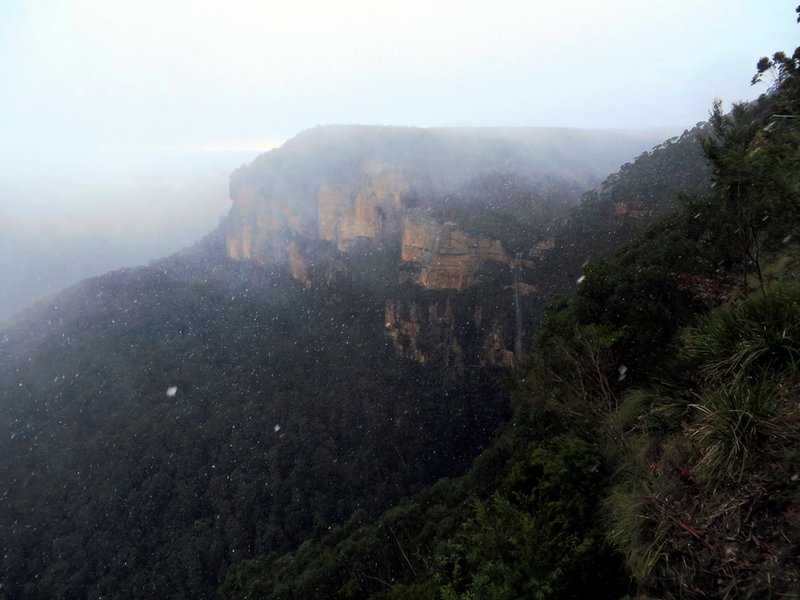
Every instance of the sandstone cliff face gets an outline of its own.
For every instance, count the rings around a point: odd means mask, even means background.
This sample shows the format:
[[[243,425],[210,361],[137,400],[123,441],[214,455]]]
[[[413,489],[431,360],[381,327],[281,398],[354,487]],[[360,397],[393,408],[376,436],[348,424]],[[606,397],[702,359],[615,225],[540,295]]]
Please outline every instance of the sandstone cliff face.
[[[460,373],[467,366],[496,366],[509,367],[513,365],[514,353],[505,347],[505,338],[502,324],[496,321],[486,322],[483,317],[483,307],[477,306],[463,315],[453,309],[449,298],[442,301],[423,302],[388,300],[385,309],[385,326],[386,334],[397,352],[421,363],[427,363],[435,357]],[[461,338],[466,330],[470,330],[467,337],[479,341],[468,348]]]
[[[317,197],[317,226],[319,239],[334,242],[339,250],[345,251],[358,241],[365,239],[379,242],[390,242],[397,239],[402,211],[402,196],[406,189],[404,182],[398,176],[374,166],[363,183],[355,189],[343,185],[321,184]]]
[[[403,200],[410,186],[391,169],[373,165],[360,175],[358,183],[352,186],[339,182],[322,182],[297,202],[294,197],[259,191],[256,186],[237,186],[226,234],[227,251],[229,258],[267,264],[285,264],[294,278],[305,286],[326,285],[326,275],[315,281],[309,265],[316,261],[308,254],[321,243],[327,243],[343,256],[367,249],[396,251],[396,283],[411,282],[430,292],[458,294],[481,284],[487,269],[506,273],[508,281],[505,287],[510,289],[512,269],[530,265],[532,260],[553,248],[556,242],[550,238],[539,243],[524,255],[509,256],[499,240],[466,233],[456,223],[437,221],[425,207],[408,207]],[[469,311],[453,311],[449,295],[435,299],[412,301],[387,298],[384,312],[385,334],[397,353],[420,363],[442,362],[458,373],[468,366],[512,366],[514,359],[508,321],[493,315],[493,307],[476,306]],[[536,295],[536,286],[528,282],[516,282],[520,296]]]
[[[397,282],[409,281],[431,292],[458,294],[480,284],[486,269],[500,269],[508,275],[506,288],[510,288],[512,270],[520,265],[529,265],[530,259],[508,256],[499,240],[467,234],[451,222],[438,222],[422,209],[409,209],[402,204],[404,184],[395,177],[381,175],[366,179],[356,191],[340,185],[324,184],[317,191],[315,223],[303,223],[303,216],[281,208],[281,203],[269,200],[259,206],[250,190],[234,203],[257,216],[255,223],[241,220],[227,231],[227,248],[229,257],[236,260],[250,260],[266,264],[285,263],[293,277],[305,286],[326,285],[324,280],[314,281],[309,266],[313,260],[305,249],[308,241],[328,242],[345,255],[366,243],[375,248],[397,248]],[[385,334],[398,354],[421,363],[437,361],[461,373],[467,365],[512,367],[514,358],[508,329],[514,325],[493,315],[493,306],[478,306],[468,312],[452,310],[449,296],[428,300],[412,301],[387,298],[384,312]],[[521,296],[536,295],[536,286],[530,283],[517,282],[517,290]],[[551,239],[531,249],[529,256],[538,256],[555,245]]]
[[[451,222],[440,223],[420,209],[409,209],[403,205],[403,196],[408,187],[397,175],[374,165],[355,189],[340,184],[324,183],[319,186],[314,199],[314,211],[298,211],[291,200],[267,196],[259,197],[255,188],[242,189],[233,199],[233,217],[226,233],[228,257],[237,260],[251,260],[263,263],[289,263],[297,279],[307,283],[307,269],[296,267],[304,260],[296,240],[321,240],[333,243],[339,251],[346,252],[358,244],[366,242],[378,246],[400,244],[400,261],[416,268],[415,282],[430,290],[462,290],[478,283],[480,271],[488,261],[509,265],[512,259],[504,250],[500,241],[467,234]]]
[[[360,241],[367,240],[377,243],[387,243],[399,239],[402,210],[402,195],[406,188],[402,180],[388,170],[374,164],[362,174],[360,182],[354,186],[335,182],[321,182],[312,190],[296,190],[268,191],[251,184],[232,186],[233,207],[226,229],[228,256],[236,260],[252,260],[266,264],[284,262],[288,259],[287,249],[295,239],[332,241],[340,251],[346,251]]]
[[[430,218],[416,216],[404,218],[402,225],[401,260],[418,266],[419,272],[416,282],[428,289],[443,290],[462,290],[478,283],[480,270],[488,260],[507,265],[512,260],[505,252],[500,241],[481,237],[471,236],[457,228],[456,224],[451,222],[439,223]]]
[[[352,156],[335,146],[315,154],[304,146],[295,159],[287,159],[283,149],[235,172],[231,180],[232,208],[224,229],[229,259],[286,266],[291,275],[305,287],[324,287],[347,270],[347,256],[376,252],[384,257],[382,280],[386,282],[385,336],[399,354],[420,362],[441,361],[458,371],[468,365],[512,365],[515,321],[512,317],[514,298],[537,296],[535,282],[519,277],[520,269],[530,268],[536,259],[555,246],[555,239],[533,240],[529,251],[510,255],[499,240],[465,231],[455,222],[435,218],[434,203],[427,172],[440,167],[451,176],[465,167],[460,163],[431,165],[406,150],[389,152],[378,144],[377,149]],[[489,286],[494,306],[466,305],[462,295],[481,286]],[[399,300],[392,287],[410,284],[419,286],[416,300]],[[307,160],[317,166],[308,170],[302,163]]]

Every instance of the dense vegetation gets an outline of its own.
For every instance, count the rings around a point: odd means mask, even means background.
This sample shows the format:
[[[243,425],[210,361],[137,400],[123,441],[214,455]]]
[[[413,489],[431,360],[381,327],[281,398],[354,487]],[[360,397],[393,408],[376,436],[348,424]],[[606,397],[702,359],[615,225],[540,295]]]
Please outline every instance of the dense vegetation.
[[[508,414],[508,395],[491,369],[481,367],[481,343],[490,320],[478,326],[473,317],[478,307],[491,307],[492,319],[515,320],[515,303],[510,272],[490,263],[480,284],[457,294],[426,292],[409,283],[397,284],[397,253],[339,255],[318,247],[315,279],[327,284],[305,288],[283,270],[227,262],[220,237],[213,235],[194,250],[148,267],[119,272],[85,282],[32,310],[0,334],[0,387],[3,415],[0,422],[1,482],[0,535],[3,551],[1,597],[131,597],[211,595],[232,563],[263,553],[286,553],[313,533],[317,537],[354,512],[364,520],[442,476],[462,474]],[[556,226],[542,194],[526,179],[496,172],[462,189],[448,206],[461,226],[490,228],[511,249],[528,235],[540,236],[543,222]],[[445,359],[423,365],[399,359],[383,333],[386,299],[447,309],[452,317],[466,370],[454,371]],[[524,276],[552,283],[550,289],[518,299],[525,317],[524,347],[530,347],[532,327],[552,289],[574,285],[574,274],[545,261]],[[416,344],[432,357],[441,332],[422,330]],[[474,218],[497,209],[501,224]]]
[[[291,550],[316,528],[344,520],[358,508],[374,513],[442,476],[463,471],[507,413],[508,400],[489,370],[471,371],[456,379],[447,370],[399,359],[382,332],[384,298],[375,294],[375,283],[346,273],[332,279],[326,288],[305,288],[284,271],[224,262],[202,264],[193,256],[172,258],[153,267],[114,273],[86,282],[33,311],[0,337],[0,383],[3,417],[0,421],[0,543],[2,550],[0,597],[205,597],[213,594],[230,562],[262,552]]]
[[[0,547],[0,598],[150,597],[211,597],[218,586],[226,598],[467,598],[780,597],[800,594],[800,508],[798,383],[800,303],[797,236],[800,189],[800,51],[760,61],[757,76],[777,75],[770,95],[725,115],[717,104],[709,122],[626,164],[564,221],[541,202],[544,194],[524,178],[497,171],[448,196],[430,196],[432,211],[474,233],[499,237],[510,252],[524,253],[530,237],[559,239],[555,251],[525,257],[541,291],[526,300],[525,313],[538,319],[542,301],[560,290],[575,292],[552,303],[542,317],[535,347],[516,369],[512,400],[491,369],[479,368],[476,330],[461,328],[466,368],[456,372],[443,361],[421,364],[401,359],[383,333],[386,299],[447,305],[457,323],[467,323],[480,305],[494,306],[499,319],[516,318],[508,271],[486,269],[482,285],[448,297],[397,281],[396,253],[334,257],[320,247],[315,286],[303,286],[282,269],[226,261],[220,238],[213,235],[191,252],[150,266],[90,280],[44,303],[0,333]],[[288,161],[279,181],[304,180]],[[432,352],[436,337],[421,331],[418,343]],[[309,150],[302,138],[289,147],[289,157]],[[362,130],[343,157],[359,153]],[[240,178],[261,176],[257,167],[239,172]],[[426,137],[410,129],[403,143]],[[434,156],[438,145],[416,156]]]
[[[473,317],[478,307],[491,307],[492,319],[515,321],[515,301],[509,269],[489,264],[481,284],[457,294],[426,292],[409,283],[397,284],[397,252],[341,257],[322,246],[316,250],[319,286],[303,287],[283,270],[227,262],[220,237],[212,236],[193,251],[144,268],[119,272],[88,281],[33,309],[0,334],[0,391],[2,395],[0,536],[3,552],[1,597],[176,597],[212,595],[231,564],[258,554],[289,552],[312,533],[316,539],[354,513],[359,523],[442,476],[462,474],[508,414],[508,395],[491,369],[480,367],[484,332]],[[511,251],[526,247],[525,236],[540,237],[559,226],[541,191],[524,178],[495,172],[454,194],[441,215],[476,233],[497,236]],[[466,369],[455,372],[444,359],[423,365],[400,359],[383,333],[386,298],[450,311]],[[525,316],[525,348],[547,296],[574,283],[574,273],[546,259],[523,275],[547,283],[542,292],[517,299]],[[417,346],[433,357],[439,334],[432,330],[419,332]],[[472,514],[459,495],[453,497],[452,516]],[[570,481],[554,484],[551,499],[558,506],[558,494]],[[623,222],[611,214],[608,226],[619,229]],[[499,505],[488,503],[487,510],[496,519]],[[581,523],[591,518],[592,510],[581,509]],[[452,553],[453,569],[465,560]],[[496,211],[498,220],[476,219]]]
[[[267,555],[232,568],[222,590],[225,598],[441,598],[721,598],[798,597],[800,593],[800,477],[796,471],[800,453],[800,372],[800,249],[796,239],[800,225],[800,128],[800,48],[790,57],[780,53],[759,63],[759,76],[772,71],[777,75],[770,93],[751,105],[736,105],[728,115],[716,104],[698,142],[682,141],[704,149],[713,186],[697,197],[676,198],[677,211],[646,231],[611,260],[588,263],[576,293],[551,305],[528,363],[518,368],[513,418],[465,476],[440,482],[374,519],[359,511],[342,525],[318,533],[291,555]],[[606,220],[613,195],[607,187],[579,213],[579,222],[593,212]],[[611,187],[626,179],[621,173]]]
[[[462,186],[458,192],[436,197],[432,201],[431,214],[441,221],[452,221],[468,233],[500,240],[508,254],[527,252],[535,242],[554,236],[556,225],[566,217],[582,190],[578,189],[576,183],[565,180],[561,181],[536,182],[515,173],[496,171],[474,178]]]

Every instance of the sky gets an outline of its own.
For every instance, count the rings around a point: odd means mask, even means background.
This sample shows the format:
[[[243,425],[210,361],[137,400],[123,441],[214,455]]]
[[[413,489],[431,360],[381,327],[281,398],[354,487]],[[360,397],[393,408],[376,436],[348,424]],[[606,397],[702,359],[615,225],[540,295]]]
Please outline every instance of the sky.
[[[0,16],[0,229],[36,232],[47,222],[60,223],[61,234],[103,226],[110,233],[163,236],[187,219],[199,229],[212,226],[227,209],[227,173],[299,132],[319,124],[348,123],[432,126],[555,126],[605,128],[675,128],[677,133],[706,118],[715,96],[728,101],[751,99],[765,90],[748,85],[758,58],[778,50],[792,50],[797,42],[796,0],[499,0],[479,2],[440,0],[291,0],[2,0]]]

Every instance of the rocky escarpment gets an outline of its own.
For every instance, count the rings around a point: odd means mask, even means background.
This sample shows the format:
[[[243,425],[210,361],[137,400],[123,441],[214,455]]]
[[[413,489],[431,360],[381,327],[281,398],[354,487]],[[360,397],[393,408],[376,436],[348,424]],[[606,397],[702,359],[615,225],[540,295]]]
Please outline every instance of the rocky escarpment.
[[[233,199],[234,207],[226,235],[228,257],[237,260],[249,260],[266,264],[287,263],[298,280],[311,285],[305,264],[311,257],[304,256],[301,247],[308,240],[331,242],[340,253],[362,248],[377,248],[400,245],[399,260],[415,268],[414,282],[427,289],[440,290],[461,290],[478,282],[480,271],[488,261],[508,265],[511,259],[499,240],[467,234],[455,223],[438,221],[421,208],[409,208],[402,198],[409,190],[409,185],[387,167],[371,165],[369,171],[362,173],[361,181],[351,188],[342,183],[321,182],[311,203],[304,205],[281,196],[261,193],[255,188],[237,189]]]
[[[499,240],[470,235],[459,229],[457,224],[452,222],[438,223],[433,219],[418,215],[410,215],[403,219],[401,229],[401,261],[417,266],[416,283],[428,289],[445,290],[443,289],[462,290],[479,282],[479,274],[487,262],[491,261],[503,265],[510,265],[511,258],[506,252]]]
[[[331,255],[343,257],[351,253],[382,252],[394,257],[395,272],[391,277],[397,285],[410,284],[419,288],[416,299],[403,301],[394,297],[391,288],[386,289],[385,333],[397,352],[419,362],[439,361],[460,372],[466,364],[511,366],[513,359],[506,320],[494,317],[484,320],[481,314],[492,310],[478,305],[470,311],[453,311],[449,296],[480,285],[487,274],[502,271],[510,281],[513,258],[499,240],[464,232],[455,222],[440,222],[421,207],[410,208],[404,200],[409,187],[397,174],[373,167],[355,188],[349,188],[340,183],[321,183],[316,194],[312,213],[276,196],[260,196],[254,189],[240,190],[234,200],[235,208],[254,217],[230,224],[226,237],[228,258],[268,264],[286,264],[294,278],[306,286],[324,285],[324,281],[313,279],[311,264],[318,262],[319,243],[328,244]],[[528,293],[534,288],[531,284],[521,283]],[[435,298],[426,298],[426,292],[439,293]],[[335,259],[328,270],[337,268]]]
[[[319,252],[324,249],[329,271],[349,255],[378,253],[391,259],[380,275],[386,286],[386,336],[398,351],[421,362],[438,359],[461,369],[466,362],[510,365],[514,337],[518,337],[520,297],[536,296],[535,262],[559,243],[532,215],[543,206],[550,217],[578,201],[579,193],[595,182],[589,147],[595,152],[597,140],[583,147],[573,138],[569,153],[548,134],[535,130],[430,130],[358,127],[354,128],[321,128],[301,135],[235,172],[231,179],[232,209],[224,227],[228,258],[270,265],[287,265],[294,278],[306,286],[325,285]],[[503,178],[492,180],[492,186],[477,186],[478,195],[468,190],[471,182],[488,173],[511,172],[528,186],[515,192],[513,207],[505,206]],[[484,301],[468,311],[454,311],[450,305],[458,295],[478,289]],[[524,245],[503,240],[507,224],[517,225],[526,219],[534,223],[525,230]],[[417,297],[412,301],[400,300],[396,286],[412,286]],[[548,162],[557,145],[560,163],[556,167]],[[462,195],[471,196],[471,204],[462,206]]]
[[[408,356],[424,364],[436,356],[447,365],[461,371],[466,366],[478,366],[497,365],[507,367],[513,366],[514,352],[507,347],[511,345],[506,337],[504,324],[495,318],[484,320],[484,307],[480,305],[468,307],[463,315],[454,310],[449,299],[439,302],[434,301],[424,302],[387,300],[385,312],[385,326],[387,336],[398,353]],[[479,343],[466,348],[460,334],[468,327],[478,333]],[[448,350],[443,354],[439,351],[443,348]]]

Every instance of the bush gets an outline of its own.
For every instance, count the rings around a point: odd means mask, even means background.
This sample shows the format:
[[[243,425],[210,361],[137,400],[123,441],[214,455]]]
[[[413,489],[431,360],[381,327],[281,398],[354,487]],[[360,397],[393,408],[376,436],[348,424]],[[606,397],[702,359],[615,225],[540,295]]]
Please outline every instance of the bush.
[[[701,403],[694,405],[704,417],[689,433],[700,445],[701,456],[697,465],[698,472],[708,478],[732,478],[741,479],[751,455],[765,439],[777,440],[782,437],[781,429],[773,420],[778,410],[779,398],[775,385],[762,380],[754,383],[738,380],[728,385],[721,386],[708,392]]]
[[[800,359],[800,288],[796,286],[776,286],[764,293],[752,296],[737,306],[724,306],[708,317],[698,329],[688,335],[687,350],[695,359],[704,363],[701,369],[704,374],[715,379],[751,376],[770,371],[775,372],[787,369],[795,375]]]

